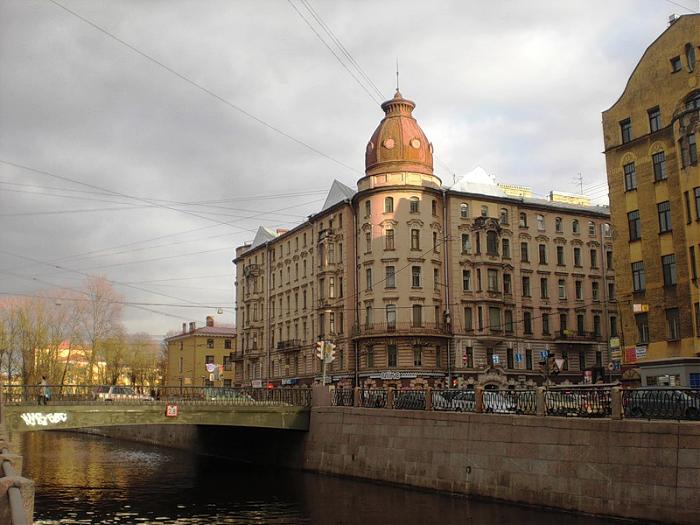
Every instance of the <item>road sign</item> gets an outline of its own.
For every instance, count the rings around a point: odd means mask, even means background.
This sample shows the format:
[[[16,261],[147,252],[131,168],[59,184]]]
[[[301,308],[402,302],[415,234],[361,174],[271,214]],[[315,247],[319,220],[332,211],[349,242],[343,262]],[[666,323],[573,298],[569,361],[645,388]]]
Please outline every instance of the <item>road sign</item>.
[[[521,353],[517,353],[513,356],[515,357],[515,362],[517,362],[519,363],[523,361],[523,356]]]
[[[499,363],[499,356],[496,354],[495,353],[492,357],[492,362],[494,365]]]
[[[177,404],[167,404],[166,407],[166,411],[165,413],[166,417],[177,417],[179,414],[179,408]]]
[[[540,354],[540,356],[543,360],[548,358],[549,356],[549,352],[547,351],[541,351]]]

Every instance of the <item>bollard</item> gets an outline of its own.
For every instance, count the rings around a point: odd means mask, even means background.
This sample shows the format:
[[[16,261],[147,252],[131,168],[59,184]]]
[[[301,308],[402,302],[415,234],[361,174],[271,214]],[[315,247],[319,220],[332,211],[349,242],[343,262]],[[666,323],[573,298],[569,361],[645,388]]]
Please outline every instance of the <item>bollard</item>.
[[[545,395],[545,387],[536,387],[536,415],[541,416],[546,416]]]
[[[432,388],[428,386],[425,391],[425,406],[427,411],[432,411],[433,409],[433,405]]]
[[[620,387],[613,387],[611,390],[611,418],[617,420],[622,419],[623,415],[622,404],[622,392]]]
[[[484,390],[483,386],[478,385],[475,389],[475,413],[484,413],[484,401],[483,403]]]
[[[385,408],[389,409],[393,409],[394,407],[394,389],[393,387],[389,387],[387,391],[387,395],[386,406]]]
[[[359,387],[355,387],[354,390],[353,402],[353,406],[358,407],[362,406],[361,399],[361,388]]]
[[[320,385],[313,385],[312,390],[312,407],[327,406],[331,406],[331,397],[330,390],[328,386]]]

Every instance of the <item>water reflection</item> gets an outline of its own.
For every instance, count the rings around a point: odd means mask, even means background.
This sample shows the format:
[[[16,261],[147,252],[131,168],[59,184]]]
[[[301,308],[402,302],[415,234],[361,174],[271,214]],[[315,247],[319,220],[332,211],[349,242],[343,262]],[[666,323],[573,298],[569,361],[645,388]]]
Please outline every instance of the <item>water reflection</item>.
[[[522,508],[496,503],[473,501],[464,498],[305,473],[244,465],[215,457],[197,456],[185,452],[79,434],[60,432],[31,432],[21,435],[18,445],[25,459],[24,474],[36,481],[37,489],[35,518],[39,524],[78,523],[122,524],[131,523],[224,524],[310,524],[317,525],[336,524],[353,525],[386,524],[416,525],[420,524],[533,525],[556,523],[560,525],[601,525],[616,522]]]

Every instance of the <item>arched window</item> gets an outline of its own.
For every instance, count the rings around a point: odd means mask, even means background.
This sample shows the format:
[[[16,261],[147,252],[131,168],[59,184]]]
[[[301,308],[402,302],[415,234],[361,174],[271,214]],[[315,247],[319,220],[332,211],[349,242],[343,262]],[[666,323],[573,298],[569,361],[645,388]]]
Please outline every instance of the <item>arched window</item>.
[[[525,228],[527,228],[527,214],[524,212],[520,212],[519,217],[519,226]]]
[[[418,197],[411,197],[409,203],[410,201],[410,212],[413,213],[418,213],[419,211],[419,201]]]
[[[700,90],[690,94],[686,99],[685,106],[686,110],[700,109]]]
[[[460,217],[464,219],[468,218],[469,216],[469,207],[467,203],[461,203],[460,208]]]
[[[555,231],[559,233],[563,232],[562,231],[562,221],[561,217],[556,217],[555,220]]]
[[[576,234],[580,233],[579,221],[576,219],[574,219],[572,223],[572,231],[575,235]]]
[[[394,202],[393,197],[386,197],[384,203],[384,211],[385,213],[389,213],[394,211]]]
[[[537,216],[537,226],[538,230],[543,231],[545,230],[545,219],[543,215],[539,214]]]
[[[688,42],[685,46],[685,52],[688,69],[691,73],[694,69],[696,61],[695,52],[693,45]]]
[[[508,210],[505,208],[501,208],[500,213],[500,224],[506,225],[509,224],[509,217]]]

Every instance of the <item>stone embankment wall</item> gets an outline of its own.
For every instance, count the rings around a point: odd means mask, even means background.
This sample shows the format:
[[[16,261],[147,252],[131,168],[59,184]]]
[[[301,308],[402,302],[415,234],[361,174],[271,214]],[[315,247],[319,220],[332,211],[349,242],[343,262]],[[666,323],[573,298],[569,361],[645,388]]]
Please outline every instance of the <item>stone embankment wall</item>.
[[[355,477],[580,512],[687,525],[700,523],[700,423],[566,418],[513,415],[474,414],[333,407],[315,407],[312,412],[311,425],[305,444],[303,468],[313,471]]]

